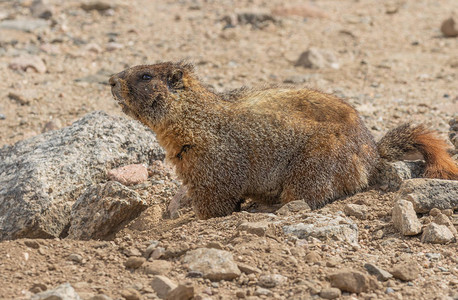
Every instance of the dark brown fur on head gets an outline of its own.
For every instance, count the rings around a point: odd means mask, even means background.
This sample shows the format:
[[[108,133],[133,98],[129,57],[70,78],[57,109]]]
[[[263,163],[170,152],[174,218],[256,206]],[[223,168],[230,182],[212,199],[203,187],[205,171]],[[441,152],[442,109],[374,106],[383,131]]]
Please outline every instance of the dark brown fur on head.
[[[174,101],[180,101],[179,93],[187,89],[192,82],[193,65],[182,62],[176,63],[166,62],[153,65],[141,65],[132,67],[112,76],[109,80],[114,98],[118,101],[125,113],[139,120],[148,126],[153,127],[165,119],[169,111],[174,109]]]

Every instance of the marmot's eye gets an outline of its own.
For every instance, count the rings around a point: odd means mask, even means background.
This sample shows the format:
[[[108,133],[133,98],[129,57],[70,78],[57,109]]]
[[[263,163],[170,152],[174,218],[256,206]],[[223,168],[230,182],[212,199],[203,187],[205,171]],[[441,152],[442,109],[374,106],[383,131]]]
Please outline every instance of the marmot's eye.
[[[141,78],[143,80],[147,81],[152,79],[152,76],[150,74],[146,74],[146,73],[142,75]]]

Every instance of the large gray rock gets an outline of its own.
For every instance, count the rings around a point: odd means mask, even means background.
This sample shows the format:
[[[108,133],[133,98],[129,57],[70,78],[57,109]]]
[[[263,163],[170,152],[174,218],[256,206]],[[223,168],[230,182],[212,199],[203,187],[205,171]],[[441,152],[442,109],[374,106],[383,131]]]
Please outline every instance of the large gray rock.
[[[414,208],[417,213],[427,213],[433,208],[437,208],[441,210],[446,209],[458,209],[458,181],[449,180],[418,178],[416,179],[405,180],[402,184],[399,190],[399,198],[408,200],[413,203]]]
[[[113,181],[107,183],[94,185],[86,189],[84,193],[80,196],[73,206],[71,212],[71,224],[69,230],[69,238],[86,240],[93,239],[105,239],[120,229],[122,225],[136,218],[143,210],[147,208],[147,203],[141,199],[138,193],[124,186],[120,183]]]
[[[292,234],[301,239],[306,239],[310,237],[314,237],[324,241],[332,240],[339,241],[344,241],[354,245],[358,244],[358,229],[356,224],[351,219],[338,216],[316,215],[310,213],[310,217],[308,217],[301,223],[283,227],[283,231],[288,234]]]
[[[424,243],[441,244],[445,244],[453,241],[454,240],[454,236],[452,232],[450,231],[446,225],[441,225],[434,223],[430,223],[429,225],[425,227],[421,240]]]
[[[133,163],[150,163],[155,160],[164,158],[164,153],[157,143],[153,133],[137,122],[120,117],[110,116],[103,112],[92,112],[68,127],[43,134],[17,143],[13,146],[6,146],[0,149],[0,240],[20,238],[47,238],[65,236],[65,229],[69,225],[71,208],[76,199],[89,187],[105,179],[107,170],[111,168]]]

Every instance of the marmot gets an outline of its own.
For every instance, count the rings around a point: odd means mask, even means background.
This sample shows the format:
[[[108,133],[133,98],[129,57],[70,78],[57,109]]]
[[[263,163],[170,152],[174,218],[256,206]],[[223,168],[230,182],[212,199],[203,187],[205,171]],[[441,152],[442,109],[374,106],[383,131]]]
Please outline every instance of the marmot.
[[[447,144],[423,126],[403,125],[389,132],[377,143],[363,123],[356,110],[346,102],[332,95],[313,90],[278,88],[256,90],[244,88],[220,94],[203,84],[195,74],[192,64],[165,62],[152,65],[135,66],[111,77],[112,94],[119,103],[125,113],[137,119],[154,131],[160,144],[166,151],[166,158],[175,165],[177,174],[185,185],[197,216],[203,219],[231,214],[245,198],[271,203],[304,199],[312,208],[320,207],[340,197],[353,194],[366,188],[377,175],[377,169],[382,160],[397,160],[412,149],[423,153],[426,163],[425,177],[449,179],[458,179],[458,168],[446,150]]]

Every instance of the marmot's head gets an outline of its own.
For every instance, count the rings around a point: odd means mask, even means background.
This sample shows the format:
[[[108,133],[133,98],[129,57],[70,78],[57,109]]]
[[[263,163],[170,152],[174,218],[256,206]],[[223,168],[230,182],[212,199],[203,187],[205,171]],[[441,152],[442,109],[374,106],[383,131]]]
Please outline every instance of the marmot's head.
[[[114,98],[121,105],[123,112],[139,120],[148,126],[153,127],[165,119],[169,113],[176,109],[179,104],[180,96],[187,88],[191,84],[192,78],[193,68],[191,64],[166,62],[153,65],[141,65],[132,67],[112,76],[109,80]]]

